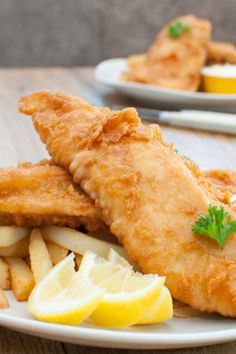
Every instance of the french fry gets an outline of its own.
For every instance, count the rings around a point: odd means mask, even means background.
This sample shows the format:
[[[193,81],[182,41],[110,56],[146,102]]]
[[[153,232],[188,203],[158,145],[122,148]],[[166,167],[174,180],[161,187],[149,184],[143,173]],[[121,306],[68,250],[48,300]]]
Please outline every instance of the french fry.
[[[128,257],[124,249],[119,245],[100,240],[70,228],[53,226],[46,226],[41,228],[42,234],[44,239],[48,242],[52,242],[56,244],[66,248],[76,253],[83,255],[88,250],[92,251],[96,253],[100,256],[106,258],[110,249],[112,248],[119,254],[123,257],[127,259]]]
[[[63,247],[50,242],[47,242],[46,244],[51,260],[53,265],[55,265],[58,263],[67,256],[69,251],[65,248]]]
[[[130,68],[134,69],[145,61],[146,55],[142,53],[143,54],[138,54],[129,56],[127,59],[127,63]]]
[[[11,284],[13,292],[15,296],[18,301],[24,301],[28,300],[28,298],[34,286],[34,280],[32,272],[28,266],[23,259],[16,257],[5,257],[4,259],[7,263],[9,265],[11,277]]]
[[[53,266],[48,250],[40,232],[39,229],[34,229],[31,234],[30,239],[29,246],[29,250],[31,265],[31,269],[33,274],[34,280],[36,284],[38,283],[46,276]]]
[[[80,265],[82,261],[83,256],[77,253],[75,255],[75,260],[74,258],[77,270],[80,268]]]
[[[18,242],[22,239],[29,235],[30,229],[26,227],[10,226],[0,226],[0,247],[7,247],[12,245]]]
[[[29,248],[28,250],[29,244],[29,237],[27,237],[10,246],[6,247],[0,247],[0,256],[20,257],[24,257],[28,256],[29,252]]]
[[[10,276],[10,272],[8,264],[6,263],[0,258],[0,288],[3,290],[10,290],[11,286]]]
[[[8,308],[9,307],[9,303],[7,298],[5,294],[1,288],[0,289],[0,309]]]

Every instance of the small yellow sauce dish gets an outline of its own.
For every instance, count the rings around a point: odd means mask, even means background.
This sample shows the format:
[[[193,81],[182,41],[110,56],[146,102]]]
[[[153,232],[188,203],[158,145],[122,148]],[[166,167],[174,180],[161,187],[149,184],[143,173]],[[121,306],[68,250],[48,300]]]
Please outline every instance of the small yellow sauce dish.
[[[202,85],[203,91],[210,93],[227,94],[236,94],[236,65],[225,64],[223,65],[214,65],[205,67],[201,70],[202,78]]]

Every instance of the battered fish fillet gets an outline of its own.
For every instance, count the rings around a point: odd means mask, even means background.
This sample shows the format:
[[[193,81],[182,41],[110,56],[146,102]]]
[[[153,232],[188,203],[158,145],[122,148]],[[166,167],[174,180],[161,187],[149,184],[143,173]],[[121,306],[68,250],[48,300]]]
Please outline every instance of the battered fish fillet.
[[[102,224],[100,210],[94,207],[94,204],[88,196],[77,186],[73,182],[71,177],[63,168],[52,165],[48,160],[34,165],[27,163],[22,164],[17,168],[0,168],[0,225],[20,225],[29,226],[52,225],[71,226],[69,227],[77,228],[83,225],[89,230],[97,230]]]
[[[208,46],[207,62],[208,66],[210,64],[218,64],[225,63],[236,64],[236,48],[233,44],[224,42],[210,42]]]
[[[173,21],[180,21],[189,26],[189,29],[185,31],[179,38],[170,37],[169,30],[170,23],[163,28],[154,43],[148,51],[144,61],[129,71],[123,74],[122,78],[129,81],[133,81],[155,85],[180,90],[197,91],[200,84],[200,71],[206,60],[207,54],[207,49],[211,34],[211,25],[209,21],[198,18],[192,15],[185,15]]]
[[[74,176],[74,182],[80,184],[102,210],[104,219],[110,227],[111,232],[115,234],[133,260],[138,263],[145,273],[157,273],[166,276],[166,283],[172,293],[173,297],[202,311],[217,312],[226,316],[236,317],[236,234],[232,235],[226,242],[223,251],[216,242],[204,236],[192,233],[192,226],[198,218],[198,212],[207,212],[209,204],[221,205],[208,186],[207,181],[202,181],[200,173],[189,167],[181,156],[174,151],[173,147],[164,143],[158,125],[143,126],[135,109],[130,108],[119,111],[111,111],[107,108],[93,107],[79,98],[61,93],[40,92],[22,97],[19,105],[20,111],[33,117],[34,126],[56,163],[66,168]],[[235,218],[233,211],[224,205],[225,209]]]

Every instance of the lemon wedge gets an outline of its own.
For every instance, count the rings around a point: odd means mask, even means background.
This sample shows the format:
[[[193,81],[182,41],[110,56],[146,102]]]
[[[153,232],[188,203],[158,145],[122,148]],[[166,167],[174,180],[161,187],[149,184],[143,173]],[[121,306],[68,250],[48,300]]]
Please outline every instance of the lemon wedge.
[[[161,290],[160,294],[154,305],[148,310],[147,311],[144,316],[141,320],[139,320],[138,324],[154,324],[164,322],[172,318],[173,316],[173,304],[171,295],[167,287],[164,286]]]
[[[168,289],[164,285],[154,305],[150,308],[147,311],[141,320],[139,320],[138,324],[152,324],[164,322],[172,318],[173,316],[173,303],[171,295]],[[112,262],[114,264],[118,264],[124,267],[132,268],[130,264],[122,257],[112,249],[111,249],[108,254],[108,260]]]
[[[107,260],[90,251],[86,252],[82,260],[79,271],[75,271],[74,254],[72,253],[54,267],[48,274],[34,289],[29,298],[29,310],[39,320],[57,323],[73,325],[79,324],[85,319],[90,316],[93,321],[98,325],[117,328],[125,327],[137,324],[148,324],[162,322],[172,317],[172,299],[168,290],[164,285],[165,278],[157,275],[150,274],[144,275],[138,272],[134,272],[132,266],[124,259],[114,251],[110,250]]]
[[[120,328],[130,326],[138,323],[145,315],[150,308],[155,304],[163,286],[165,278],[150,274],[145,275],[133,271],[131,267],[124,267],[123,264],[113,263],[97,256],[94,252],[87,251],[84,256],[80,266],[80,270],[82,277],[89,280],[95,285],[105,288],[105,292],[91,316],[91,319],[98,325],[107,327]]]
[[[29,301],[29,310],[39,320],[63,324],[76,325],[81,323],[85,319],[90,316],[100,301],[105,290],[95,285],[88,279],[84,279],[80,272],[75,272],[74,254],[72,253],[55,266],[41,282],[35,287],[30,296]]]

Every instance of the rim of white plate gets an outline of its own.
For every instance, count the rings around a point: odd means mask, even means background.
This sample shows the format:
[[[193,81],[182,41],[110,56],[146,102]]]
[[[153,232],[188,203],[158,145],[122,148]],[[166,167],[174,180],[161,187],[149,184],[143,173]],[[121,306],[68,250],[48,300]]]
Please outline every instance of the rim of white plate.
[[[73,326],[54,324],[45,322],[41,322],[36,320],[17,317],[10,315],[0,314],[0,325],[12,327],[20,330],[27,329],[30,325],[30,332],[41,334],[46,330],[48,334],[65,336],[69,339],[76,338],[86,340],[90,340],[89,345],[92,345],[92,341],[107,343],[112,344],[117,344],[117,340],[121,344],[141,344],[143,348],[147,342],[150,345],[166,345],[168,341],[168,345],[196,345],[216,343],[225,342],[236,339],[236,329],[217,330],[213,331],[189,333],[151,333],[139,331],[135,332],[131,332],[123,330],[117,330],[98,328],[80,327],[82,326],[72,327]]]

